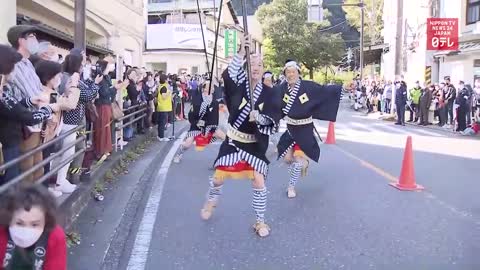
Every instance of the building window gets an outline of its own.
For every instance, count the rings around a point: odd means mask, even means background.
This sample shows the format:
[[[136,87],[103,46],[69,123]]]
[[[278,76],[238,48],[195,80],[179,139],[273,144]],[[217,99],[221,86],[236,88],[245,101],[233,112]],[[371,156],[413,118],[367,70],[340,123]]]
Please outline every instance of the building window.
[[[467,0],[467,17],[466,15],[467,20],[466,23],[468,24],[472,24],[478,22],[476,21],[480,21],[480,0]]]

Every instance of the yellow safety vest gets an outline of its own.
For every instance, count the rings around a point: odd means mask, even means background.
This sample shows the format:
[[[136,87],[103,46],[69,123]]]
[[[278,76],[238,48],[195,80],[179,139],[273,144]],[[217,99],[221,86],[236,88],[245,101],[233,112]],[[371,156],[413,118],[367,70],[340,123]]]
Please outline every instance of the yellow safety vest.
[[[168,90],[168,83],[163,83],[165,84],[160,84],[158,88],[157,103],[157,112],[171,112],[172,110],[172,98],[171,91]],[[167,89],[167,97],[165,100],[160,92],[160,91],[162,87],[166,87]]]

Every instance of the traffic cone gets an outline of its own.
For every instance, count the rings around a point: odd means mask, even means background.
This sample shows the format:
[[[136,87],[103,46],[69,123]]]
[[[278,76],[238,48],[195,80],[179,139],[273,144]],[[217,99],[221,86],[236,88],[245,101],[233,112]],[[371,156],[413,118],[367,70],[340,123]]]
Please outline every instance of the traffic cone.
[[[405,191],[410,191],[423,190],[424,188],[423,186],[416,184],[415,179],[413,160],[412,141],[412,137],[408,135],[407,140],[403,159],[401,172],[398,183],[390,183],[390,185],[400,190]]]
[[[326,144],[336,144],[335,135],[334,126],[334,122],[329,122],[329,124],[327,136],[325,143]]]

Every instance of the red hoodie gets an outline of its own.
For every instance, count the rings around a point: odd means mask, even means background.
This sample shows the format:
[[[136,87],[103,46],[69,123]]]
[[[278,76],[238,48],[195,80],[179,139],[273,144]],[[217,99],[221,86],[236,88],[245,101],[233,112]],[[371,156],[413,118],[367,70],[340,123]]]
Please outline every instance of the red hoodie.
[[[48,240],[47,247],[45,263],[42,270],[67,270],[67,251],[65,234],[62,228],[57,225],[50,233]],[[6,251],[6,248],[8,240],[8,235],[7,228],[3,227],[0,227],[0,262],[3,262]],[[0,270],[4,269],[0,264]]]

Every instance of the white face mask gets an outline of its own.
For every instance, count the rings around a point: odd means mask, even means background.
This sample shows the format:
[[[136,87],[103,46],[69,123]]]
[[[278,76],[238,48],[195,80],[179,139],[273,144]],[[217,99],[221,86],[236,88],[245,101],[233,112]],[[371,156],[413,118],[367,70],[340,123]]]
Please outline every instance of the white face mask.
[[[85,80],[90,79],[92,70],[90,65],[86,65],[83,70],[83,79]]]
[[[115,70],[115,64],[111,63],[113,64],[108,64],[108,68],[109,72],[111,72]]]
[[[460,90],[464,88],[466,86],[462,84],[459,85]]]
[[[54,54],[54,55],[50,57],[50,61],[58,63],[59,62],[59,58],[58,54]]]
[[[28,50],[30,54],[35,54],[38,50],[39,45],[37,40],[32,38],[31,38],[27,40],[27,50]]]
[[[27,248],[32,246],[38,241],[44,231],[41,229],[36,229],[28,227],[22,227],[18,226],[14,225],[16,226],[10,226],[9,229],[10,236],[11,236],[14,243],[18,246],[22,248]]]

